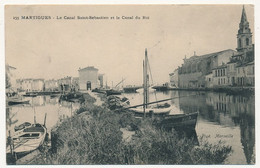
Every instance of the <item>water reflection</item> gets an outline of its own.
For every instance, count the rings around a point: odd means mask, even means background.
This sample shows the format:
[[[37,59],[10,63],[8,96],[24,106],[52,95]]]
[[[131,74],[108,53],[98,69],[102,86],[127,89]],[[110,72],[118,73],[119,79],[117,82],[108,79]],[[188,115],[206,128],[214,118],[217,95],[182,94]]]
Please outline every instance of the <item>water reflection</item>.
[[[189,113],[198,111],[199,115],[196,130],[190,133],[191,136],[196,137],[199,135],[207,135],[209,142],[215,142],[222,140],[228,145],[232,146],[234,152],[232,154],[228,159],[227,164],[252,164],[255,159],[255,150],[254,152],[255,144],[255,104],[254,106],[255,99],[254,95],[229,95],[224,93],[206,92],[182,91],[169,91],[167,92],[157,92],[155,97],[154,95],[150,95],[151,102],[152,101],[164,99],[172,97],[173,98],[170,102],[173,107],[172,113]],[[63,101],[59,103],[58,98],[50,98],[50,96],[39,96],[35,97],[27,97],[26,99],[30,100],[30,105],[24,105],[10,106],[6,112],[10,112],[8,116],[15,116],[11,119],[18,122],[10,127],[12,131],[15,124],[16,126],[24,122],[34,122],[34,115],[38,123],[43,123],[45,113],[47,113],[47,127],[48,131],[63,120],[73,115],[75,110],[79,108],[79,104],[70,102]],[[132,105],[141,104],[143,99],[141,94],[135,93],[137,94],[124,94],[123,96],[128,97]],[[225,135],[230,135],[229,137],[225,137]]]
[[[208,141],[215,142],[222,140],[226,142],[226,144],[232,146],[234,152],[229,158],[227,162],[229,164],[251,164],[254,159],[255,137],[255,106],[254,104],[255,100],[254,95],[229,95],[225,93],[208,92],[184,91],[170,91],[166,92],[157,92],[156,95],[157,99],[160,100],[170,98],[174,98],[170,102],[174,108],[170,113],[189,113],[198,111],[199,113],[196,129],[196,133],[199,135],[205,135],[205,134],[209,137]],[[123,96],[127,96],[130,100],[131,104],[142,104],[142,94],[127,94]],[[155,101],[154,95],[150,95],[151,101]]]
[[[197,111],[200,113],[200,117],[208,121],[223,127],[235,128],[233,127],[239,126],[240,130],[240,138],[242,146],[240,147],[243,149],[247,164],[250,164],[252,159],[253,151],[255,144],[255,116],[254,95],[228,95],[225,93],[203,92],[198,92],[198,95],[194,96],[188,96],[195,93],[183,92],[177,92],[180,98],[179,101],[179,105],[180,109],[186,113]],[[232,132],[223,132],[223,134],[232,134]],[[230,144],[231,146],[234,144]],[[181,97],[186,96],[188,97]]]
[[[27,122],[34,123],[34,115],[37,123],[43,124],[44,122],[44,117],[46,112],[47,116],[47,120],[46,125],[48,132],[56,125],[63,121],[65,119],[74,115],[75,110],[79,108],[80,105],[77,103],[62,101],[59,103],[58,97],[52,98],[49,96],[38,96],[36,97],[27,97],[24,99],[29,100],[30,100],[30,104],[29,104],[10,106],[7,107],[7,111],[9,116],[15,116],[11,119],[18,122],[14,124],[12,124],[10,128],[8,127],[12,132],[13,134],[14,126],[16,125],[23,124],[21,123]]]

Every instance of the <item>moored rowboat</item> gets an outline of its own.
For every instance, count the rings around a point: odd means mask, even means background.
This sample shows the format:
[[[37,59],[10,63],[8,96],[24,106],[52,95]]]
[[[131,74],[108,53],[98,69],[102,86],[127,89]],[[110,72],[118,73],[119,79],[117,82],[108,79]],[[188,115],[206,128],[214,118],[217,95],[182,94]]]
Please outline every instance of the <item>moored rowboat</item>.
[[[153,114],[154,115],[165,115],[169,114],[172,109],[171,105],[170,105],[167,103],[163,104],[165,105],[151,105],[148,107],[144,109],[143,107],[135,108],[131,109],[131,111],[135,112],[135,115],[144,115],[144,112],[148,114],[149,113]]]
[[[47,131],[46,127],[40,124],[35,124],[30,127],[23,129],[23,131],[19,132],[20,133],[14,135],[14,137],[12,137],[13,143],[12,151],[19,155],[26,154],[37,149],[38,148],[42,145],[45,139]],[[8,146],[7,149],[7,154],[10,154],[11,152],[10,146]]]
[[[24,100],[17,98],[11,98],[7,99],[7,104],[10,105],[24,104],[28,104],[29,102],[29,100]]]

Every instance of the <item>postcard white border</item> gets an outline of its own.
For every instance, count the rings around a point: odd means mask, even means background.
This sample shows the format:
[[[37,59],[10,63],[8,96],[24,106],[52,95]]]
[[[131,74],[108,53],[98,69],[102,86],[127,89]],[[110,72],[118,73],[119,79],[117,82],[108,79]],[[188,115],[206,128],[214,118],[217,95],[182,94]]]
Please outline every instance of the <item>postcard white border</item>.
[[[259,64],[260,66],[259,51],[260,47],[259,43],[260,19],[260,1],[254,0],[173,0],[120,0],[2,0],[0,3],[0,68],[0,93],[1,91],[0,102],[1,113],[0,122],[0,134],[2,137],[0,140],[0,167],[20,167],[18,168],[29,167],[33,168],[40,167],[46,168],[55,167],[59,168],[74,167],[78,167],[99,168],[108,167],[112,168],[116,167],[147,168],[156,168],[160,167],[169,168],[175,167],[174,168],[214,168],[251,168],[253,167],[256,168],[260,166],[259,159],[259,128],[260,116],[258,111],[259,107],[259,100],[260,89],[259,91],[260,81],[258,73],[260,71]],[[55,5],[56,4],[64,5],[77,4],[77,5],[84,4],[111,4],[109,5],[118,4],[253,4],[255,7],[255,28],[254,32],[255,38],[255,70],[256,74],[255,79],[255,100],[256,104],[255,108],[256,138],[255,142],[256,160],[256,165],[190,165],[192,166],[184,165],[167,165],[163,166],[153,165],[134,165],[130,166],[110,165],[60,165],[62,166],[54,165],[41,165],[11,166],[6,166],[5,151],[5,132],[5,74],[4,70],[5,64],[5,41],[4,34],[5,30],[4,19],[4,5],[30,5],[32,4],[39,5],[44,4],[46,5],[51,4]]]

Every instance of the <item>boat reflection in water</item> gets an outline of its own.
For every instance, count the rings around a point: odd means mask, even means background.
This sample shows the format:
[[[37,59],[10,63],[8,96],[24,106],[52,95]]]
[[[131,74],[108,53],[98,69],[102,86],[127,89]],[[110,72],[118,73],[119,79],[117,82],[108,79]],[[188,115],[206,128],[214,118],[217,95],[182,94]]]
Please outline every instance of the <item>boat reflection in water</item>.
[[[229,95],[225,93],[209,92],[184,91],[170,90],[172,91],[160,92],[156,92],[157,98],[159,99],[176,98],[169,101],[173,108],[170,114],[187,114],[195,112],[199,112],[196,128],[195,129],[198,136],[205,136],[209,142],[216,143],[220,140],[225,142],[225,145],[230,145],[234,151],[228,158],[225,164],[254,164],[255,158],[255,100],[254,95]],[[142,101],[142,95],[135,93],[130,94],[124,94],[130,101],[131,105],[140,104]],[[155,100],[154,96],[150,94],[151,101]]]
[[[53,127],[61,122],[65,119],[73,115],[74,115],[75,110],[79,108],[80,104],[71,102],[61,101],[61,103],[59,103],[59,97],[52,98],[49,96],[38,96],[36,97],[25,97],[25,99],[30,101],[30,104],[21,105],[9,106],[7,108],[8,116],[13,116],[12,119],[13,121],[17,121],[16,123],[11,125],[10,130],[13,131],[15,126],[19,125],[25,122],[34,123],[34,115],[36,119],[36,122],[42,124],[45,116],[45,112],[47,114],[46,125],[47,131],[49,132]]]

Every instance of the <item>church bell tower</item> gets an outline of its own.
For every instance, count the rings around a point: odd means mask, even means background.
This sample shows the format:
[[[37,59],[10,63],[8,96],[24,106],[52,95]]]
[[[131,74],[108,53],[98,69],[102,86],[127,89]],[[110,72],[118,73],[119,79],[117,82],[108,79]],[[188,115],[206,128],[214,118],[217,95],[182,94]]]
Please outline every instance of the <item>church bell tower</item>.
[[[237,35],[237,51],[239,52],[243,52],[248,50],[252,48],[252,36],[251,29],[249,27],[249,22],[247,20],[246,12],[244,7],[243,5],[241,20],[239,26],[238,34]]]

